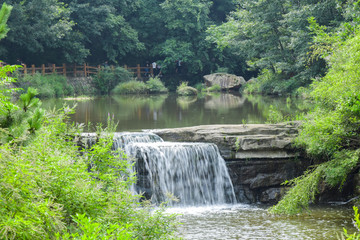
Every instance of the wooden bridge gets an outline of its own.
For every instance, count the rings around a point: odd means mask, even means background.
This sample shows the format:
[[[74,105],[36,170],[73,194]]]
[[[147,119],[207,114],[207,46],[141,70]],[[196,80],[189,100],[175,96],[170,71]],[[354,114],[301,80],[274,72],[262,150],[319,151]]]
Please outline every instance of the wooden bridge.
[[[91,66],[86,63],[82,65],[72,64],[64,64],[57,66],[54,64],[46,64],[48,65],[43,64],[40,66],[30,65],[32,66],[27,66],[26,64],[22,64],[22,68],[18,68],[18,72],[23,75],[33,75],[37,73],[43,75],[47,75],[56,74],[63,75],[67,77],[88,77],[97,74],[100,70],[110,68],[108,69],[115,70],[116,66],[111,65],[106,68],[100,65],[96,66]],[[153,76],[153,71],[152,67],[142,67],[138,63],[136,67],[129,67],[126,65],[122,67],[127,70],[135,76],[140,79],[146,77]],[[0,67],[3,65],[0,61]]]

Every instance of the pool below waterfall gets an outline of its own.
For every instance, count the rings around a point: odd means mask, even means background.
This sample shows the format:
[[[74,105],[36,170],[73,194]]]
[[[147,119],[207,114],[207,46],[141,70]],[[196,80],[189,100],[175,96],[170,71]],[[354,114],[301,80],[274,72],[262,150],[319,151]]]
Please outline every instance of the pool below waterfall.
[[[263,206],[240,204],[231,205],[179,208],[169,208],[166,212],[179,214],[178,219],[181,222],[178,235],[185,239],[194,240],[198,240],[253,239],[257,239],[262,240],[266,239],[273,240],[303,240],[307,239],[316,240],[339,240],[345,226],[351,233],[355,231],[351,219],[353,213],[348,207],[334,206],[336,205],[312,208],[311,213],[300,216],[287,217],[281,216],[274,216],[267,213],[267,207]]]

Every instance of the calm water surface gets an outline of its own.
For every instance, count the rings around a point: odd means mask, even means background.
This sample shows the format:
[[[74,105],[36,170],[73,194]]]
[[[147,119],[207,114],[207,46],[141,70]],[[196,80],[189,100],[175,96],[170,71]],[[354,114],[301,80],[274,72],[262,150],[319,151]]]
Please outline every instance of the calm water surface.
[[[306,104],[297,98],[289,102],[284,98],[275,98],[256,96],[241,96],[237,94],[223,93],[224,94],[208,95],[200,97],[178,97],[173,94],[149,96],[119,96],[105,97],[82,101],[67,101],[59,99],[55,99],[43,100],[43,106],[48,108],[61,107],[65,103],[71,106],[77,103],[76,113],[72,116],[72,120],[81,123],[101,123],[105,124],[109,114],[114,117],[115,122],[119,122],[117,131],[135,131],[143,129],[170,128],[192,126],[208,124],[232,124],[255,123],[264,123],[269,115],[270,105],[279,110],[285,115],[293,115],[306,109]]]

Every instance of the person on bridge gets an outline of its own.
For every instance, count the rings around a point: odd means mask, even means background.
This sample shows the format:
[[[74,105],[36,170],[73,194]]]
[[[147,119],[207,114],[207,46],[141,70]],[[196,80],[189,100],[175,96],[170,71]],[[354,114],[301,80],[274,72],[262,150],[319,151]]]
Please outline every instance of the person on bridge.
[[[182,60],[178,59],[177,61],[176,59],[176,73],[181,73],[182,69]]]
[[[157,65],[155,61],[152,63],[153,77],[157,75]]]

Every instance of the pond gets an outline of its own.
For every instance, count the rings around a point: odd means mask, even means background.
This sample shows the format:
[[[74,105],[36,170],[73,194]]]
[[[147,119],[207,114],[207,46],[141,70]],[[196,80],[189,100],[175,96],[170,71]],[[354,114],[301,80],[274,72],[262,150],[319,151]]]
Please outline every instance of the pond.
[[[54,99],[43,100],[43,106],[46,108],[60,107],[67,103],[70,106],[77,104],[76,113],[71,116],[73,121],[81,123],[101,123],[105,124],[109,115],[118,123],[117,131],[138,131],[142,129],[172,128],[211,124],[224,124],[265,123],[271,112],[271,108],[276,109],[286,116],[293,116],[298,113],[305,111],[307,104],[300,99],[275,98],[260,96],[242,96],[238,94],[226,93],[221,93],[213,95],[209,95],[185,97],[179,97],[174,94],[162,95],[140,96],[118,96],[104,97],[82,101]]]

